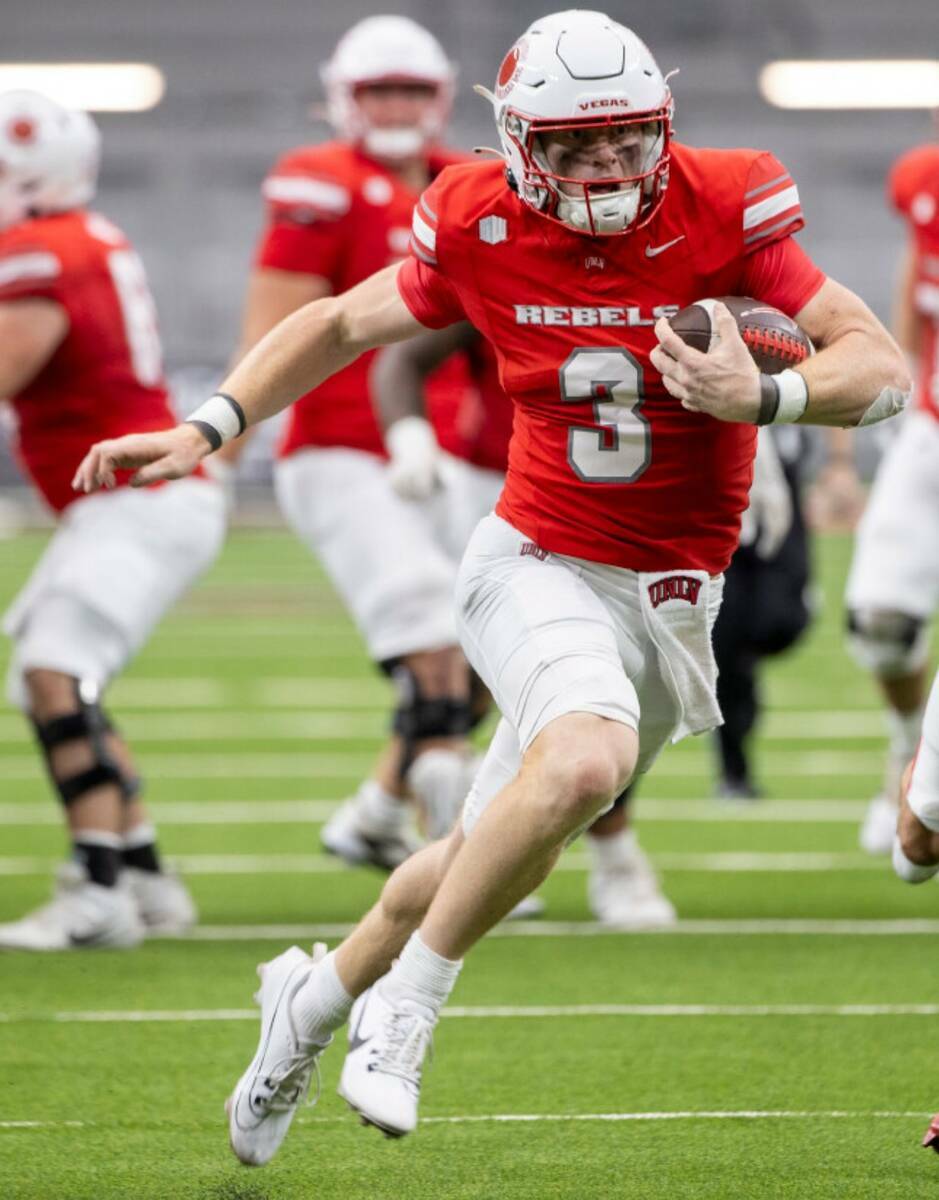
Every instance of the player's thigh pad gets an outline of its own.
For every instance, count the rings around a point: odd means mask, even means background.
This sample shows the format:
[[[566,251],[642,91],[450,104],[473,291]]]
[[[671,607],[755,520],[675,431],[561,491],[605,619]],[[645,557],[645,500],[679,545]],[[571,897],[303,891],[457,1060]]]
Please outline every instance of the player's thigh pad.
[[[198,479],[177,481],[158,488],[139,490],[125,488],[90,496],[69,507],[32,575],[4,617],[3,631],[15,641],[8,688],[14,703],[23,703],[21,672],[33,668],[47,668],[105,685],[140,647],[167,610],[216,557],[224,537],[226,518],[223,490],[213,482]]]
[[[617,631],[609,611],[575,570],[557,558],[537,550],[527,538],[494,514],[482,520],[472,538],[460,568],[457,585],[457,618],[461,642],[471,664],[489,688],[500,710],[516,732],[522,754],[548,722],[572,712],[590,712],[638,729],[639,703],[636,690],[625,669],[617,642]]]
[[[303,450],[280,462],[275,469],[275,487],[282,512],[294,531],[320,559],[367,643],[372,658],[379,662],[415,652],[440,648],[456,644],[453,599],[455,566],[437,543],[431,518],[421,505],[401,499],[390,486],[385,461],[365,452],[341,448]]]
[[[859,525],[846,591],[847,607],[852,610],[882,610],[928,618],[939,605],[939,461],[939,423],[926,414],[914,412],[904,418],[904,426],[882,461],[863,517]]]
[[[908,795],[908,806],[925,826],[935,832],[939,832],[939,675],[936,676],[928,702],[924,718],[922,736],[911,779]]]

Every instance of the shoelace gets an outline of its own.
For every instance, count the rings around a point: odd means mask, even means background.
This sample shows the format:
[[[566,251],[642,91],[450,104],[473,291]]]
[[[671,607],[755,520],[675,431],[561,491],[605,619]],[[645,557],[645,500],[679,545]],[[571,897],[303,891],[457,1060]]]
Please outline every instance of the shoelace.
[[[291,1110],[308,1096],[312,1076],[315,1075],[316,1084],[314,1096],[306,1101],[306,1107],[312,1107],[318,1102],[321,1092],[321,1079],[319,1065],[319,1055],[324,1047],[316,1046],[305,1052],[300,1051],[276,1063],[263,1081],[271,1094],[266,1098],[258,1098],[268,1112],[282,1112]]]
[[[384,1021],[383,1038],[374,1053],[374,1061],[377,1069],[415,1084],[419,1083],[424,1055],[428,1048],[432,1051],[433,1023],[415,1012],[390,1012]]]

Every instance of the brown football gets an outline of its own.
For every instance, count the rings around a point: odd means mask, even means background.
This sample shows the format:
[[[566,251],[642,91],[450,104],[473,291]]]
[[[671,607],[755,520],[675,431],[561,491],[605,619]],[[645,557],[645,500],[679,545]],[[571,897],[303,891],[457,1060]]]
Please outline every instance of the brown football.
[[[748,297],[725,296],[718,298],[729,310],[735,319],[741,335],[761,372],[775,374],[800,363],[813,353],[813,346],[807,335],[793,319],[775,307]],[[670,319],[671,326],[686,343],[706,353],[719,336],[711,330],[714,299],[705,299],[687,306]]]

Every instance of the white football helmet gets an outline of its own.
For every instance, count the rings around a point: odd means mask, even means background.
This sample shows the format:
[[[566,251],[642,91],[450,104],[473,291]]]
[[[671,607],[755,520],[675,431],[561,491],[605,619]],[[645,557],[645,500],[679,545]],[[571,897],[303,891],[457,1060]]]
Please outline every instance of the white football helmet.
[[[660,205],[667,185],[673,103],[667,83],[646,46],[632,31],[598,11],[570,10],[543,17],[532,24],[506,55],[499,70],[494,93],[477,89],[491,100],[506,161],[521,199],[537,212],[587,235],[622,234],[646,225]],[[568,179],[553,173],[544,152],[542,134],[567,133],[602,127],[640,128],[641,167],[635,174],[599,180]]]
[[[100,136],[95,123],[85,112],[66,108],[42,94],[26,90],[0,92],[0,229],[33,216],[69,210],[89,203],[95,192],[100,152]]]
[[[382,159],[402,159],[418,155],[441,134],[449,116],[454,93],[455,71],[435,36],[408,17],[384,15],[366,18],[355,25],[341,38],[331,58],[320,70],[326,92],[328,118],[340,136],[363,145],[368,152]],[[375,128],[366,121],[356,100],[357,87],[385,82],[418,83],[436,87],[436,100],[420,127]]]

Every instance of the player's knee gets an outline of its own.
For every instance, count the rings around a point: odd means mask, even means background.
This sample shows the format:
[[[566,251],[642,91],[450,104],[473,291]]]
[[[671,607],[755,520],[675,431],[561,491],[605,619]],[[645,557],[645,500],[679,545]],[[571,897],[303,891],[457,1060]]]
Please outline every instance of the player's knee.
[[[635,769],[638,747],[635,731],[620,723],[591,716],[580,722],[575,738],[565,735],[552,740],[544,749],[542,761],[542,777],[551,784],[543,790],[547,803],[566,823],[590,820],[606,808],[628,784]]]
[[[849,610],[847,619],[848,647],[857,664],[884,679],[900,678],[917,673],[925,664],[928,652],[928,629],[922,618],[895,610],[857,607]]]
[[[28,699],[29,710],[34,719],[42,721],[58,715],[66,714],[74,710],[76,693],[79,684],[77,679],[61,672],[42,668],[29,668],[24,671],[23,679]]]

